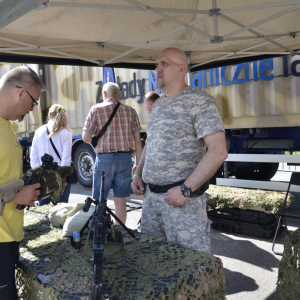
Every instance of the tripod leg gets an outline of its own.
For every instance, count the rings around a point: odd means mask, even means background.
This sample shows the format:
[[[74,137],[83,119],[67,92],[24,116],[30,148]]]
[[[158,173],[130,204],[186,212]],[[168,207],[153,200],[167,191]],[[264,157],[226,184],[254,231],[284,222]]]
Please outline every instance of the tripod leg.
[[[112,212],[110,208],[106,207],[106,211],[115,218],[124,229],[134,238],[135,238],[135,236],[132,231],[128,229],[122,221]]]

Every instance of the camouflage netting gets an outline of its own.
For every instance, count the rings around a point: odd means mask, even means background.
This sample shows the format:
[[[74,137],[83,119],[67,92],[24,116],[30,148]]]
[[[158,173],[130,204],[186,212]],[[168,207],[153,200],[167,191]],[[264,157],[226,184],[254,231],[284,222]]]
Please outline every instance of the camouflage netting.
[[[136,299],[186,300],[199,299],[211,300],[216,299],[225,299],[225,280],[221,260],[209,254],[184,248],[179,245],[160,240],[154,237],[135,232],[138,239],[134,240],[124,232],[126,247],[122,262],[118,264],[111,264],[103,266],[103,276],[104,284],[102,288],[103,298],[107,300]],[[91,265],[84,260],[83,249],[75,250],[67,239],[61,237],[62,230],[50,227],[47,223],[47,213],[51,205],[33,208],[25,214],[25,237],[21,245],[21,253],[24,258],[17,273],[17,281],[20,296],[26,300],[55,300],[63,299],[86,300],[91,299],[91,282],[93,274]],[[41,284],[37,279],[38,274],[53,275]]]
[[[278,276],[277,287],[277,295],[276,299],[281,300],[295,300],[300,299],[300,228],[285,237],[284,244],[284,249],[283,256],[279,264]]]
[[[265,212],[269,212],[274,213],[282,209],[286,193],[282,192],[248,189],[228,187],[222,186],[210,185],[209,189],[206,192],[212,196],[208,201],[207,210],[219,209],[232,208],[236,207],[237,208],[244,209],[263,208]],[[287,200],[287,208],[294,201],[294,197],[290,193]]]

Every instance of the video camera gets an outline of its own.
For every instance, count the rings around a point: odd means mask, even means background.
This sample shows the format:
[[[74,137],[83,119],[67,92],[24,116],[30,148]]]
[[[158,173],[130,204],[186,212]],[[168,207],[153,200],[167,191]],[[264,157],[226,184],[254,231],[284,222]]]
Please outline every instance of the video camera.
[[[42,165],[38,167],[28,170],[23,178],[14,181],[4,185],[0,187],[0,216],[3,214],[4,206],[16,197],[16,196],[24,185],[31,185],[36,183],[40,183],[42,185],[37,189],[40,190],[40,195],[38,196],[38,200],[49,198],[52,203],[56,205],[59,199],[63,184],[66,180],[66,177],[72,174],[73,168],[72,166],[65,166],[59,167],[57,163],[53,162],[53,158],[50,154],[46,154],[41,157]],[[24,209],[26,205],[17,205],[17,209]]]

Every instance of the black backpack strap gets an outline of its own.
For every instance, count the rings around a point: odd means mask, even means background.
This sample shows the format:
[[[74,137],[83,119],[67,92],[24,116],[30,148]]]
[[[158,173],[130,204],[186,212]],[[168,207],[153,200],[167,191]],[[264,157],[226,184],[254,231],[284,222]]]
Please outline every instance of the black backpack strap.
[[[56,154],[59,158],[61,161],[61,158],[51,138],[51,136],[49,139],[52,146]],[[48,126],[46,126],[47,130],[47,134],[49,135],[50,134],[49,131]]]
[[[115,115],[118,109],[121,104],[122,103],[118,102],[111,115],[110,116],[109,120],[107,122],[103,127],[98,135],[93,141],[97,144],[99,139],[100,138],[104,135],[107,129]]]

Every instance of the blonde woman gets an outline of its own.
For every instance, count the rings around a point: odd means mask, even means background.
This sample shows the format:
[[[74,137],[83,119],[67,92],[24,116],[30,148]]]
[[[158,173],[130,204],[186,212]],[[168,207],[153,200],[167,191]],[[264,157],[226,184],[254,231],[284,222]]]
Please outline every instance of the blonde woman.
[[[68,122],[65,108],[59,104],[55,104],[50,107],[48,114],[48,119],[47,123],[36,130],[33,140],[30,157],[31,159],[31,168],[39,166],[42,164],[41,158],[45,153],[49,154],[53,157],[54,161],[58,163],[59,166],[67,166],[71,165],[72,132],[68,125]],[[59,202],[63,202],[67,203],[69,197],[71,185],[69,183],[65,189],[64,194],[60,198]],[[39,206],[44,205],[50,203],[50,199],[44,199],[39,202]],[[57,155],[50,142],[50,137],[60,156],[60,159]]]

